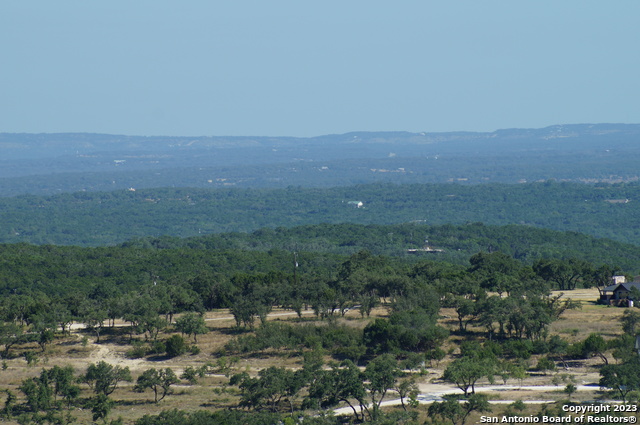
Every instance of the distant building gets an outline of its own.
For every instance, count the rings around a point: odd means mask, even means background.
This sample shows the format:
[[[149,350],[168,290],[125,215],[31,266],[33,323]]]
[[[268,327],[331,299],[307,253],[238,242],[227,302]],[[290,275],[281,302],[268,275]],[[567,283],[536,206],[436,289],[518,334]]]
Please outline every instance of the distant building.
[[[434,248],[430,246],[429,247],[428,240],[425,240],[425,244],[423,248],[415,249],[407,249],[407,253],[411,254],[426,253],[433,253],[444,252],[444,249]]]
[[[613,204],[625,204],[630,202],[630,200],[628,199],[610,199],[604,201]]]
[[[411,254],[428,253],[435,253],[444,252],[444,250],[442,249],[436,248],[432,248],[427,246],[427,247],[416,249],[407,249],[407,253]]]
[[[632,292],[633,289],[640,291],[640,281],[636,279],[632,282],[626,282],[626,278],[623,276],[612,276],[612,284],[602,289],[600,297],[600,303],[610,305],[628,307],[633,306],[634,302],[639,302],[639,299],[634,299]]]

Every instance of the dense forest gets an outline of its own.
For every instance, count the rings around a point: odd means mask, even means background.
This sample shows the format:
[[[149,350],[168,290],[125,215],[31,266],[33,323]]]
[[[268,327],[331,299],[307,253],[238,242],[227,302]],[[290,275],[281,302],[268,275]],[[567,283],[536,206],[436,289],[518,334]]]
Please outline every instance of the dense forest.
[[[298,264],[297,273],[308,273],[328,276],[347,258],[360,252],[369,252],[402,269],[426,261],[467,267],[471,257],[479,252],[503,254],[525,266],[532,266],[538,262],[551,260],[570,261],[577,259],[596,268],[607,265],[616,271],[630,275],[640,273],[640,247],[596,238],[573,232],[563,232],[520,226],[488,226],[479,224],[431,226],[415,224],[387,226],[375,225],[312,225],[292,228],[264,229],[249,234],[231,233],[182,239],[167,237],[131,240],[119,246],[88,248],[47,245],[11,244],[0,245],[0,294],[36,290],[48,293],[87,292],[92,286],[119,287],[119,291],[135,289],[155,281],[185,282],[202,274],[228,280],[238,273],[275,272],[292,273],[294,261]],[[420,251],[426,238],[435,251]],[[408,249],[419,249],[411,254]]]
[[[283,189],[150,189],[131,191],[97,192],[82,192],[45,197],[29,195],[0,199],[0,242],[92,246],[119,244],[136,237],[178,236],[182,237],[225,232],[249,232],[264,228],[288,227],[310,224],[333,223],[376,224],[422,223],[432,225],[480,222],[490,225],[520,224],[547,229],[575,231],[628,243],[640,244],[639,215],[640,183],[591,185],[551,182],[515,185],[492,184],[480,185],[439,184],[409,185],[375,184],[323,189],[295,187]]]

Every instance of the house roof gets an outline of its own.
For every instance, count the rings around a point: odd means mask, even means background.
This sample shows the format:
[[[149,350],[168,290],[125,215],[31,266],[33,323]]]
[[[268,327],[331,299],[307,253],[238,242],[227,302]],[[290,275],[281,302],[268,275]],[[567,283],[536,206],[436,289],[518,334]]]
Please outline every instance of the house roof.
[[[636,288],[636,289],[640,290],[640,282],[627,282],[625,283],[614,284],[604,288],[603,292],[604,291],[609,292],[614,292],[618,290],[622,290],[631,291],[632,288]]]

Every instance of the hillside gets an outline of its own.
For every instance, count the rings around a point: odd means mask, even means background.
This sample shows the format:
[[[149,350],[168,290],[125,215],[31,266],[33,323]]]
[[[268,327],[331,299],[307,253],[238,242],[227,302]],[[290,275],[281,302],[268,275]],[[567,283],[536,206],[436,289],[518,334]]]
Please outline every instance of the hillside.
[[[285,188],[289,186],[328,187],[384,182],[403,184],[416,183],[510,183],[555,180],[586,182],[605,182],[636,181],[639,177],[636,165],[640,159],[640,125],[608,124],[554,125],[540,129],[507,129],[488,133],[456,132],[445,133],[361,132],[305,138],[278,137],[142,137],[96,134],[18,134],[0,133],[0,197],[26,194],[51,195],[64,192],[171,187],[225,188]]]
[[[521,185],[494,184],[476,185],[442,184],[407,185],[375,184],[323,189],[295,187],[283,189],[151,189],[131,191],[81,192],[48,197],[26,196],[0,199],[0,242],[92,246],[119,244],[133,238],[168,236],[184,237],[225,232],[249,232],[261,229],[325,223],[394,224],[413,222],[433,225],[481,222],[490,225],[522,224],[534,227],[580,232],[599,237],[640,245],[640,231],[635,224],[640,220],[640,184],[593,185],[547,182]],[[364,203],[358,209],[351,201]]]
[[[207,280],[229,280],[240,274],[273,273],[292,273],[295,261],[299,263],[298,273],[311,279],[335,274],[340,264],[353,255],[365,250],[384,258],[384,263],[396,270],[404,270],[417,263],[450,263],[468,267],[470,257],[479,252],[502,252],[526,265],[532,265],[539,259],[579,259],[598,267],[607,264],[615,271],[632,275],[640,273],[640,247],[592,237],[574,232],[561,232],[522,226],[486,226],[481,224],[430,226],[419,224],[389,225],[343,225],[313,225],[290,228],[264,229],[249,234],[237,233],[203,236],[184,239],[164,237],[133,240],[119,246],[91,248],[13,244],[0,245],[0,293],[41,291],[50,294],[85,292],[97,287],[122,291],[147,286],[153,280],[182,283],[205,276]],[[409,254],[406,250],[424,247],[426,238],[430,247],[443,250],[439,252]]]
[[[166,250],[187,249],[259,251],[264,252],[278,251],[349,255],[365,250],[375,255],[398,257],[410,263],[423,260],[448,262],[466,266],[470,257],[479,252],[502,252],[528,265],[542,258],[555,258],[560,259],[579,258],[597,265],[607,264],[631,274],[640,273],[640,247],[605,239],[601,239],[575,232],[564,232],[519,225],[493,226],[480,223],[435,226],[413,223],[396,225],[323,224],[302,226],[290,228],[264,229],[249,233],[231,233],[183,238],[147,238],[125,242],[122,247]],[[432,251],[422,251],[427,245]]]

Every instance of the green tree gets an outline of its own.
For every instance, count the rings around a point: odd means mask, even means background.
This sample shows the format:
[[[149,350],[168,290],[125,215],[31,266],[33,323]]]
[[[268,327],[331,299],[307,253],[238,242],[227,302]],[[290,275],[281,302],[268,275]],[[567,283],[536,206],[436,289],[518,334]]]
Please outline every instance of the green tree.
[[[25,338],[24,331],[23,327],[13,322],[9,323],[0,322],[0,342],[4,347],[3,357],[9,357],[9,351],[11,347],[22,342]]]
[[[54,341],[55,337],[55,334],[53,329],[46,327],[44,328],[39,329],[38,334],[38,344],[40,345],[42,352],[44,352],[46,348],[47,345]]]
[[[255,301],[247,297],[240,296],[236,296],[230,308],[230,311],[234,318],[237,327],[240,327],[241,325],[248,326],[253,329],[255,318],[258,314],[259,308]]]
[[[37,302],[32,295],[24,294],[12,294],[3,299],[2,304],[2,315],[4,316],[4,320],[10,322],[23,326],[29,322],[29,318],[37,308]]]
[[[623,315],[620,319],[622,326],[624,332],[632,336],[636,336],[637,330],[638,325],[640,325],[640,312],[630,309],[625,309]]]
[[[205,376],[206,371],[208,368],[206,365],[197,369],[191,366],[187,367],[180,376],[180,379],[184,379],[188,381],[190,385],[196,385],[198,382],[198,378],[201,378]]]
[[[231,382],[238,383],[241,393],[241,398],[240,405],[255,409],[266,407],[273,412],[277,412],[281,401],[288,399],[290,408],[293,413],[293,405],[292,401],[305,383],[303,378],[304,372],[294,372],[285,368],[272,366],[266,369],[261,370],[256,378],[251,378],[247,374],[235,375]]]
[[[569,398],[570,399],[573,394],[577,391],[577,387],[572,383],[568,383],[565,387],[563,391],[563,392],[567,394]]]
[[[134,331],[141,332],[147,331],[145,327],[151,331],[151,335],[166,323],[159,318],[160,305],[160,301],[147,292],[133,292],[121,300],[121,308],[123,312],[123,319],[131,323],[131,339]]]
[[[593,273],[593,268],[588,262],[575,258],[571,258],[567,260],[555,259],[542,259],[536,262],[533,266],[535,273],[546,281],[552,283],[555,288],[561,290],[571,290],[575,289],[578,283],[584,280],[588,280]]]
[[[193,335],[195,344],[197,342],[197,335],[206,334],[209,330],[205,322],[203,314],[187,313],[176,320],[175,326],[178,331],[189,336]]]
[[[582,346],[582,352],[585,357],[594,356],[598,356],[602,359],[604,364],[606,365],[608,364],[608,360],[604,353],[608,347],[607,343],[600,334],[592,333],[583,341]]]
[[[637,356],[622,364],[611,364],[603,366],[600,370],[601,377],[599,383],[600,387],[605,388],[610,388],[618,392],[622,401],[626,403],[628,394],[633,391],[640,391],[640,361]]]
[[[92,417],[94,421],[101,419],[106,420],[106,418],[112,409],[114,404],[112,400],[108,396],[104,394],[99,394],[91,400],[90,404],[92,413]]]
[[[106,396],[110,395],[116,389],[118,384],[123,381],[130,382],[132,381],[131,373],[128,367],[113,366],[101,360],[98,364],[90,364],[85,374],[82,378],[83,382],[87,383],[96,394],[102,394]]]
[[[491,359],[484,359],[467,357],[463,357],[455,360],[447,366],[443,375],[443,379],[454,384],[464,392],[467,397],[470,388],[473,395],[475,392],[475,385],[478,380],[484,377],[491,379],[494,375],[495,371],[495,362]]]
[[[137,327],[139,332],[145,334],[145,340],[149,340],[156,341],[159,333],[167,327],[167,320],[157,315],[152,313],[153,314],[146,315],[139,317]]]
[[[603,265],[595,269],[594,269],[588,279],[590,284],[589,286],[596,286],[601,296],[604,288],[612,284],[612,278],[616,273],[615,269],[608,265]]]
[[[153,298],[160,300],[159,313],[165,315],[165,320],[170,324],[173,320],[174,315],[186,311],[204,311],[201,298],[195,291],[178,282],[171,282],[168,284],[161,284],[152,286],[150,292]]]
[[[222,274],[218,275],[212,275],[206,272],[202,272],[188,281],[191,287],[200,297],[206,309],[211,310],[217,308],[223,308],[231,306],[229,296],[233,290],[228,278]]]
[[[417,397],[419,393],[419,388],[414,379],[410,378],[411,379],[404,379],[400,380],[394,388],[398,394],[400,398],[401,404],[404,410],[407,410],[407,407],[405,403],[405,399],[409,397],[409,405],[413,407],[418,407],[418,402]]]
[[[72,366],[67,366],[63,367],[55,366],[48,371],[48,372],[53,382],[54,396],[54,401],[57,401],[57,397],[59,396],[63,398],[67,404],[67,408],[70,408],[71,404],[77,399],[80,393],[80,387],[75,384],[76,380],[74,376],[74,370]]]
[[[470,270],[475,279],[480,281],[480,285],[485,289],[489,291],[496,292],[500,295],[505,292],[509,293],[516,289],[521,280],[519,277],[519,273],[522,267],[521,263],[505,253],[499,252],[487,253],[481,252],[472,256],[469,261],[471,265]]]
[[[138,392],[143,392],[147,389],[153,390],[154,394],[154,402],[157,403],[163,399],[169,393],[171,385],[181,382],[180,381],[171,368],[168,368],[157,370],[153,368],[147,370],[141,375],[138,378],[134,387],[134,390]],[[160,398],[158,396],[160,392]]]
[[[475,299],[464,296],[451,293],[447,293],[444,303],[445,307],[453,308],[456,312],[458,320],[460,332],[465,332],[469,323],[475,318],[480,311],[479,308],[479,304]]]
[[[435,323],[435,318],[423,310],[417,308],[412,310],[403,310],[393,312],[388,319],[377,318],[366,326],[363,332],[363,341],[370,353],[379,354],[404,350],[409,351],[423,351],[435,349],[448,335],[448,331]]]
[[[511,364],[508,368],[508,372],[509,376],[518,380],[521,387],[523,382],[523,381],[528,376],[526,365],[520,363],[517,364]]]
[[[380,406],[387,392],[394,387],[397,379],[401,374],[396,358],[390,354],[384,354],[375,358],[367,364],[364,374],[364,377],[367,382],[365,386],[369,394],[372,405],[371,415],[374,420],[378,417]]]
[[[91,300],[87,300],[80,308],[81,321],[85,324],[86,328],[96,334],[96,342],[100,344],[100,338],[101,332],[104,326],[104,321],[108,318],[106,310]]]
[[[53,384],[48,373],[43,370],[40,376],[28,379],[22,381],[20,388],[27,400],[27,404],[32,412],[36,413],[40,411],[47,411],[53,407]]]
[[[336,406],[341,402],[346,403],[352,410],[356,420],[365,419],[359,414],[358,410],[362,410],[366,404],[365,400],[367,395],[363,382],[363,378],[362,374],[356,365],[348,359],[339,365],[336,364],[332,365],[330,370],[322,370],[317,373],[314,380],[310,383],[307,397],[303,405],[308,407],[325,409]],[[356,409],[356,405],[353,404],[356,400],[361,409]]]
[[[543,372],[546,376],[546,371],[555,371],[556,369],[555,363],[547,357],[541,357],[538,361],[536,368],[537,370]]]
[[[73,322],[74,318],[66,303],[62,299],[54,303],[51,307],[51,318],[62,330],[62,335],[67,335],[71,334],[71,329],[69,328]]]
[[[443,420],[450,420],[453,425],[464,425],[470,414],[475,411],[480,412],[486,412],[491,411],[487,396],[483,394],[471,394],[463,404],[454,396],[445,396],[444,402],[436,402],[431,405],[428,410],[428,416],[433,419],[440,418]]]
[[[16,395],[12,391],[8,390],[4,390],[6,393],[6,398],[5,403],[0,413],[2,416],[10,420],[12,419],[15,405],[16,401]]]

